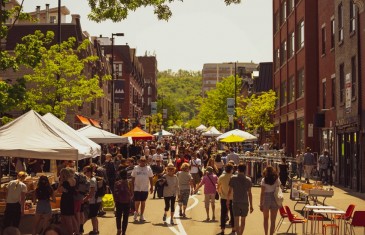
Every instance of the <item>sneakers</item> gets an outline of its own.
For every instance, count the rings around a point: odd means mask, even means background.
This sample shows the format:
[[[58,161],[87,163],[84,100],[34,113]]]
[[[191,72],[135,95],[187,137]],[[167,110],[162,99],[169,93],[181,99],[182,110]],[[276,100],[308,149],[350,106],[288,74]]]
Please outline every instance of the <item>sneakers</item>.
[[[172,218],[171,217],[170,224],[173,225],[174,225],[174,222]]]
[[[144,216],[142,214],[140,217],[140,222],[144,222],[145,220]]]
[[[137,221],[138,214],[135,210],[134,215],[134,221]]]
[[[89,235],[98,235],[99,233],[99,231],[91,231],[90,230]]]
[[[164,213],[163,217],[163,221],[166,222],[166,215]]]
[[[179,216],[182,217],[183,215],[183,213],[181,209],[179,211]]]

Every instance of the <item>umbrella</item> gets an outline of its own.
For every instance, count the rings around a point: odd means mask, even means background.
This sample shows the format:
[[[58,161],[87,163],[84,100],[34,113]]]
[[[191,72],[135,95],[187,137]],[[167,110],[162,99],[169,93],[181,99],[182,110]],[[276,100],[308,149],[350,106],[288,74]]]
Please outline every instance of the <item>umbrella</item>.
[[[233,134],[229,136],[219,140],[222,142],[230,143],[233,142],[241,142],[245,141],[245,137],[244,139],[243,137],[236,135]]]
[[[170,126],[169,125],[168,129],[183,129],[181,127],[175,124],[176,125]]]
[[[245,138],[245,141],[253,141],[257,140],[257,137],[247,132],[237,129],[233,130],[232,130],[225,133],[217,137],[217,140],[219,140],[229,136],[233,134],[234,135],[235,135]]]

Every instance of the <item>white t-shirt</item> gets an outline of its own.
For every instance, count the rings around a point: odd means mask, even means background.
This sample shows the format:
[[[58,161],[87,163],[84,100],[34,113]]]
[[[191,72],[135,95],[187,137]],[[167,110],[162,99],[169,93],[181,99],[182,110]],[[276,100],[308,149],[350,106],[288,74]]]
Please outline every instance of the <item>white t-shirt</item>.
[[[152,159],[155,163],[157,159],[158,160],[162,161],[163,159],[163,158],[162,154],[159,154],[155,153],[152,157]]]
[[[152,177],[153,177],[153,172],[149,165],[148,166],[142,167],[138,165],[136,166],[135,166],[131,174],[132,177],[134,177],[134,191],[139,191],[148,192],[149,188],[149,182],[150,182],[149,178]]]
[[[202,166],[201,165],[201,159],[197,158],[198,159],[194,159],[190,160],[191,170],[190,168],[190,173],[198,173],[198,167]]]
[[[261,186],[264,186],[265,188],[265,193],[274,192],[276,187],[281,185],[281,183],[279,177],[273,185],[270,185],[265,183],[265,179],[263,178],[262,177]]]
[[[231,152],[231,153],[227,155],[226,162],[230,162],[228,161],[233,160],[235,165],[238,165],[239,163],[239,157],[235,152]]]
[[[90,180],[90,189],[93,188],[95,189],[95,192],[96,194],[97,188],[97,182],[95,177],[92,177]],[[90,198],[89,197],[89,202],[90,204],[94,204],[96,203],[95,201],[96,197],[95,199],[95,193],[93,196],[92,194]],[[97,200],[97,202],[101,202],[102,201],[101,197],[98,197]]]
[[[7,195],[6,202],[9,203],[16,203],[20,202],[21,198],[21,194],[27,192],[27,186],[22,182],[17,180],[13,180],[11,181],[10,181],[7,187],[8,192]]]

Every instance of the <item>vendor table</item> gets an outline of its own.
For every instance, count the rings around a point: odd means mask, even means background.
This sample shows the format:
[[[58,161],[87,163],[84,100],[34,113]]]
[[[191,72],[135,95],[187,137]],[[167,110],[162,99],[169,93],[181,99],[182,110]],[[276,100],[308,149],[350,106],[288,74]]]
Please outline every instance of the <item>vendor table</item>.
[[[303,197],[303,200],[297,200],[294,206],[294,210],[298,203],[302,203],[305,204],[301,210],[303,212],[306,205],[311,205],[311,201],[313,205],[318,205],[319,200],[318,197],[323,197],[323,199],[320,203],[323,205],[325,205],[325,201],[328,197],[329,198],[333,197],[335,191],[331,190],[315,189],[311,189],[307,191],[301,190],[297,190],[299,194],[299,198],[302,199]]]
[[[332,206],[314,205],[305,205],[304,208],[304,216],[307,221],[307,223],[305,227],[304,228],[304,233],[307,234],[308,228],[308,222],[309,214],[315,210],[336,210],[336,207]],[[312,235],[314,230],[315,232],[315,227],[312,226],[314,222],[314,226],[316,224],[315,221],[311,221],[313,222],[311,226],[311,233]]]

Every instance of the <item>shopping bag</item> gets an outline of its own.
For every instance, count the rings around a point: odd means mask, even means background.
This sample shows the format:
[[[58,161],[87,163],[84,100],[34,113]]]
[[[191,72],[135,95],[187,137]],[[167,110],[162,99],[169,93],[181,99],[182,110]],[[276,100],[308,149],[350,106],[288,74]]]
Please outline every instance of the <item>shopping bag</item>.
[[[283,202],[284,198],[284,196],[280,186],[278,186],[275,188],[274,195],[275,199],[278,206],[281,207],[282,207]]]
[[[114,209],[114,202],[113,195],[111,194],[105,194],[102,199],[102,203],[104,210],[109,211],[113,211]]]

